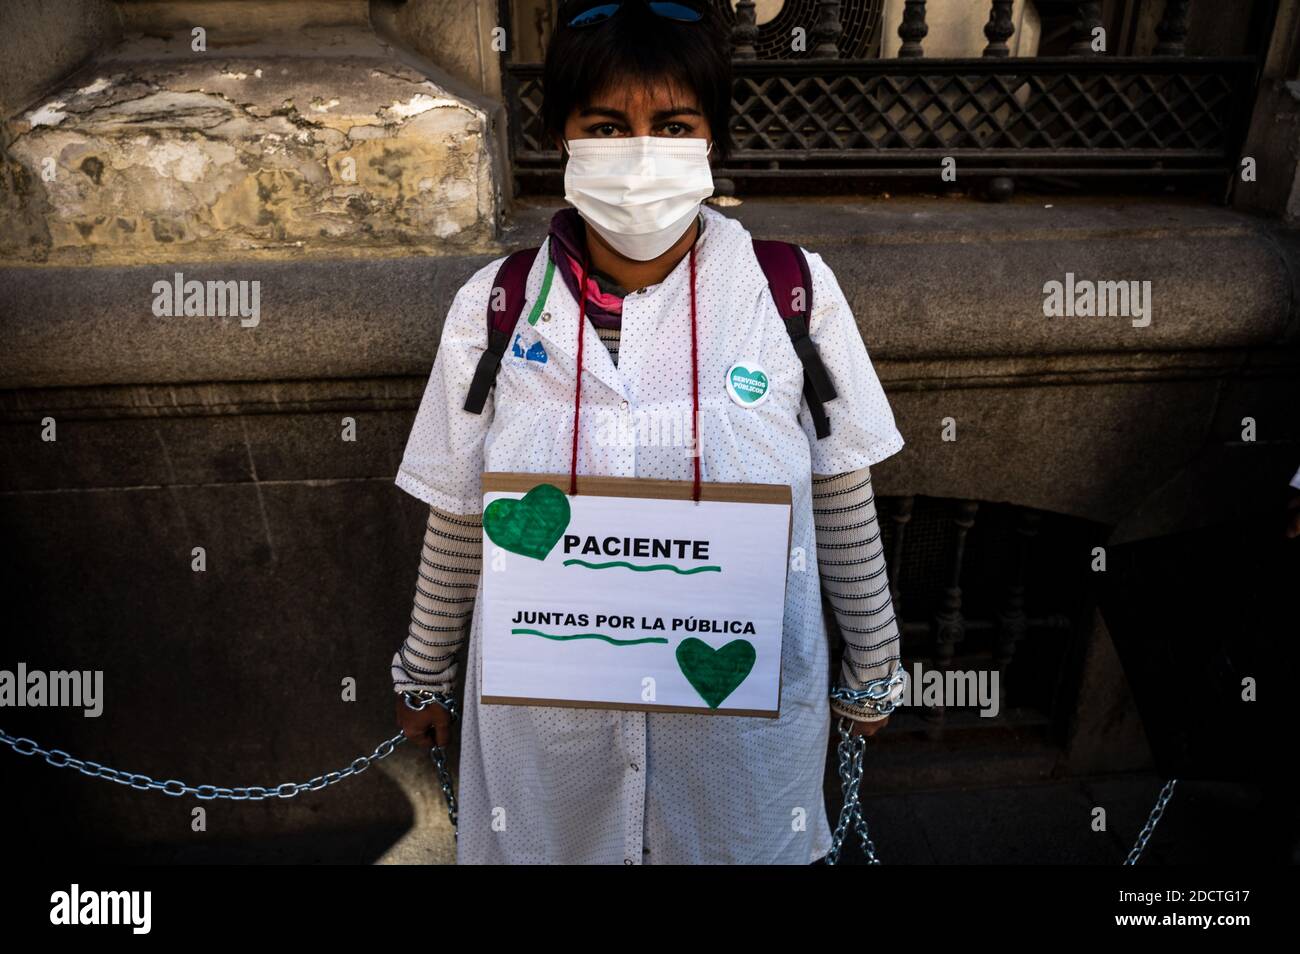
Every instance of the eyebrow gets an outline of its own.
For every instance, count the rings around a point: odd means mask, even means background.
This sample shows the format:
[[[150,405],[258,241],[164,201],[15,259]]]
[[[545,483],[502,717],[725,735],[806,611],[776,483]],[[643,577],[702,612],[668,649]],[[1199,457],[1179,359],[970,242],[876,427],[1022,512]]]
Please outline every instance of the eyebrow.
[[[590,106],[579,109],[579,117],[586,117],[598,115],[607,116],[627,122],[629,117],[622,111],[610,107],[598,106]],[[681,115],[704,116],[700,110],[690,107],[680,106],[656,111],[652,116],[652,120],[659,121],[675,116]]]

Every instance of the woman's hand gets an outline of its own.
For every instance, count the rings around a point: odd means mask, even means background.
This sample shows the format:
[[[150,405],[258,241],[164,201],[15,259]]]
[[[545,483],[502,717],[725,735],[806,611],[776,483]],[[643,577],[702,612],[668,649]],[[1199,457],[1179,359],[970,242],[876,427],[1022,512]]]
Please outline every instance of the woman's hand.
[[[859,736],[869,737],[874,735],[884,727],[889,720],[888,716],[882,719],[869,721],[855,721],[851,722],[850,731],[850,735],[855,738]]]
[[[449,744],[451,737],[451,716],[447,709],[435,702],[420,710],[412,709],[405,702],[400,692],[397,696],[397,723],[407,738],[421,749],[431,749],[435,743],[441,747]]]

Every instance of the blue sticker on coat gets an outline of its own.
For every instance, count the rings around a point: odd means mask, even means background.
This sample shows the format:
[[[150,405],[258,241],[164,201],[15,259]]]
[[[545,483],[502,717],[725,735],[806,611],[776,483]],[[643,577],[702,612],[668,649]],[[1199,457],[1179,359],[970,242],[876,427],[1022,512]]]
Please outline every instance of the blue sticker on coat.
[[[521,334],[517,334],[512,345],[512,356],[544,364],[548,362],[548,356],[541,341],[537,341],[525,351],[521,346]]]

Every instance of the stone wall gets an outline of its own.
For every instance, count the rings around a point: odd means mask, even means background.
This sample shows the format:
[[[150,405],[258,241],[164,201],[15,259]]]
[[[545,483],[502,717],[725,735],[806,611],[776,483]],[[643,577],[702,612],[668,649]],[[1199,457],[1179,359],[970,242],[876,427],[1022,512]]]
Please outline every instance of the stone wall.
[[[501,183],[494,127],[500,107],[422,60],[379,39],[369,26],[366,3],[262,4],[275,15],[260,23],[244,3],[139,3],[126,4],[125,39],[101,52],[53,92],[5,122],[6,151],[0,173],[6,214],[0,228],[0,261],[93,265],[167,260],[430,254],[480,247],[496,233]]]
[[[68,0],[55,4],[34,0],[9,0],[0,5],[0,120],[32,105],[35,100],[100,51],[116,42],[120,29],[120,16],[116,5],[108,0]]]

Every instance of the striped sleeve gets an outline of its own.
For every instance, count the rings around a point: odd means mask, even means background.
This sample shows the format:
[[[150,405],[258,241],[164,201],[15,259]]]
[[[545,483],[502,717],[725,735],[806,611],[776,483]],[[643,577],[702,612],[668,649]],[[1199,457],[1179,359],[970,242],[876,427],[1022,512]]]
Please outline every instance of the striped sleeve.
[[[871,680],[889,676],[900,662],[900,635],[890,593],[881,529],[878,522],[869,467],[837,475],[813,477],[813,508],[819,569],[822,586],[830,602],[844,642],[839,685],[858,690]],[[873,721],[884,718],[870,710],[831,699],[832,711],[858,721]],[[892,696],[902,695],[903,687],[897,687]]]
[[[458,654],[467,639],[481,566],[482,536],[480,515],[451,515],[431,506],[424,537],[415,589],[414,604],[405,641],[393,657],[392,674],[395,692],[426,688],[451,693],[458,675]]]

